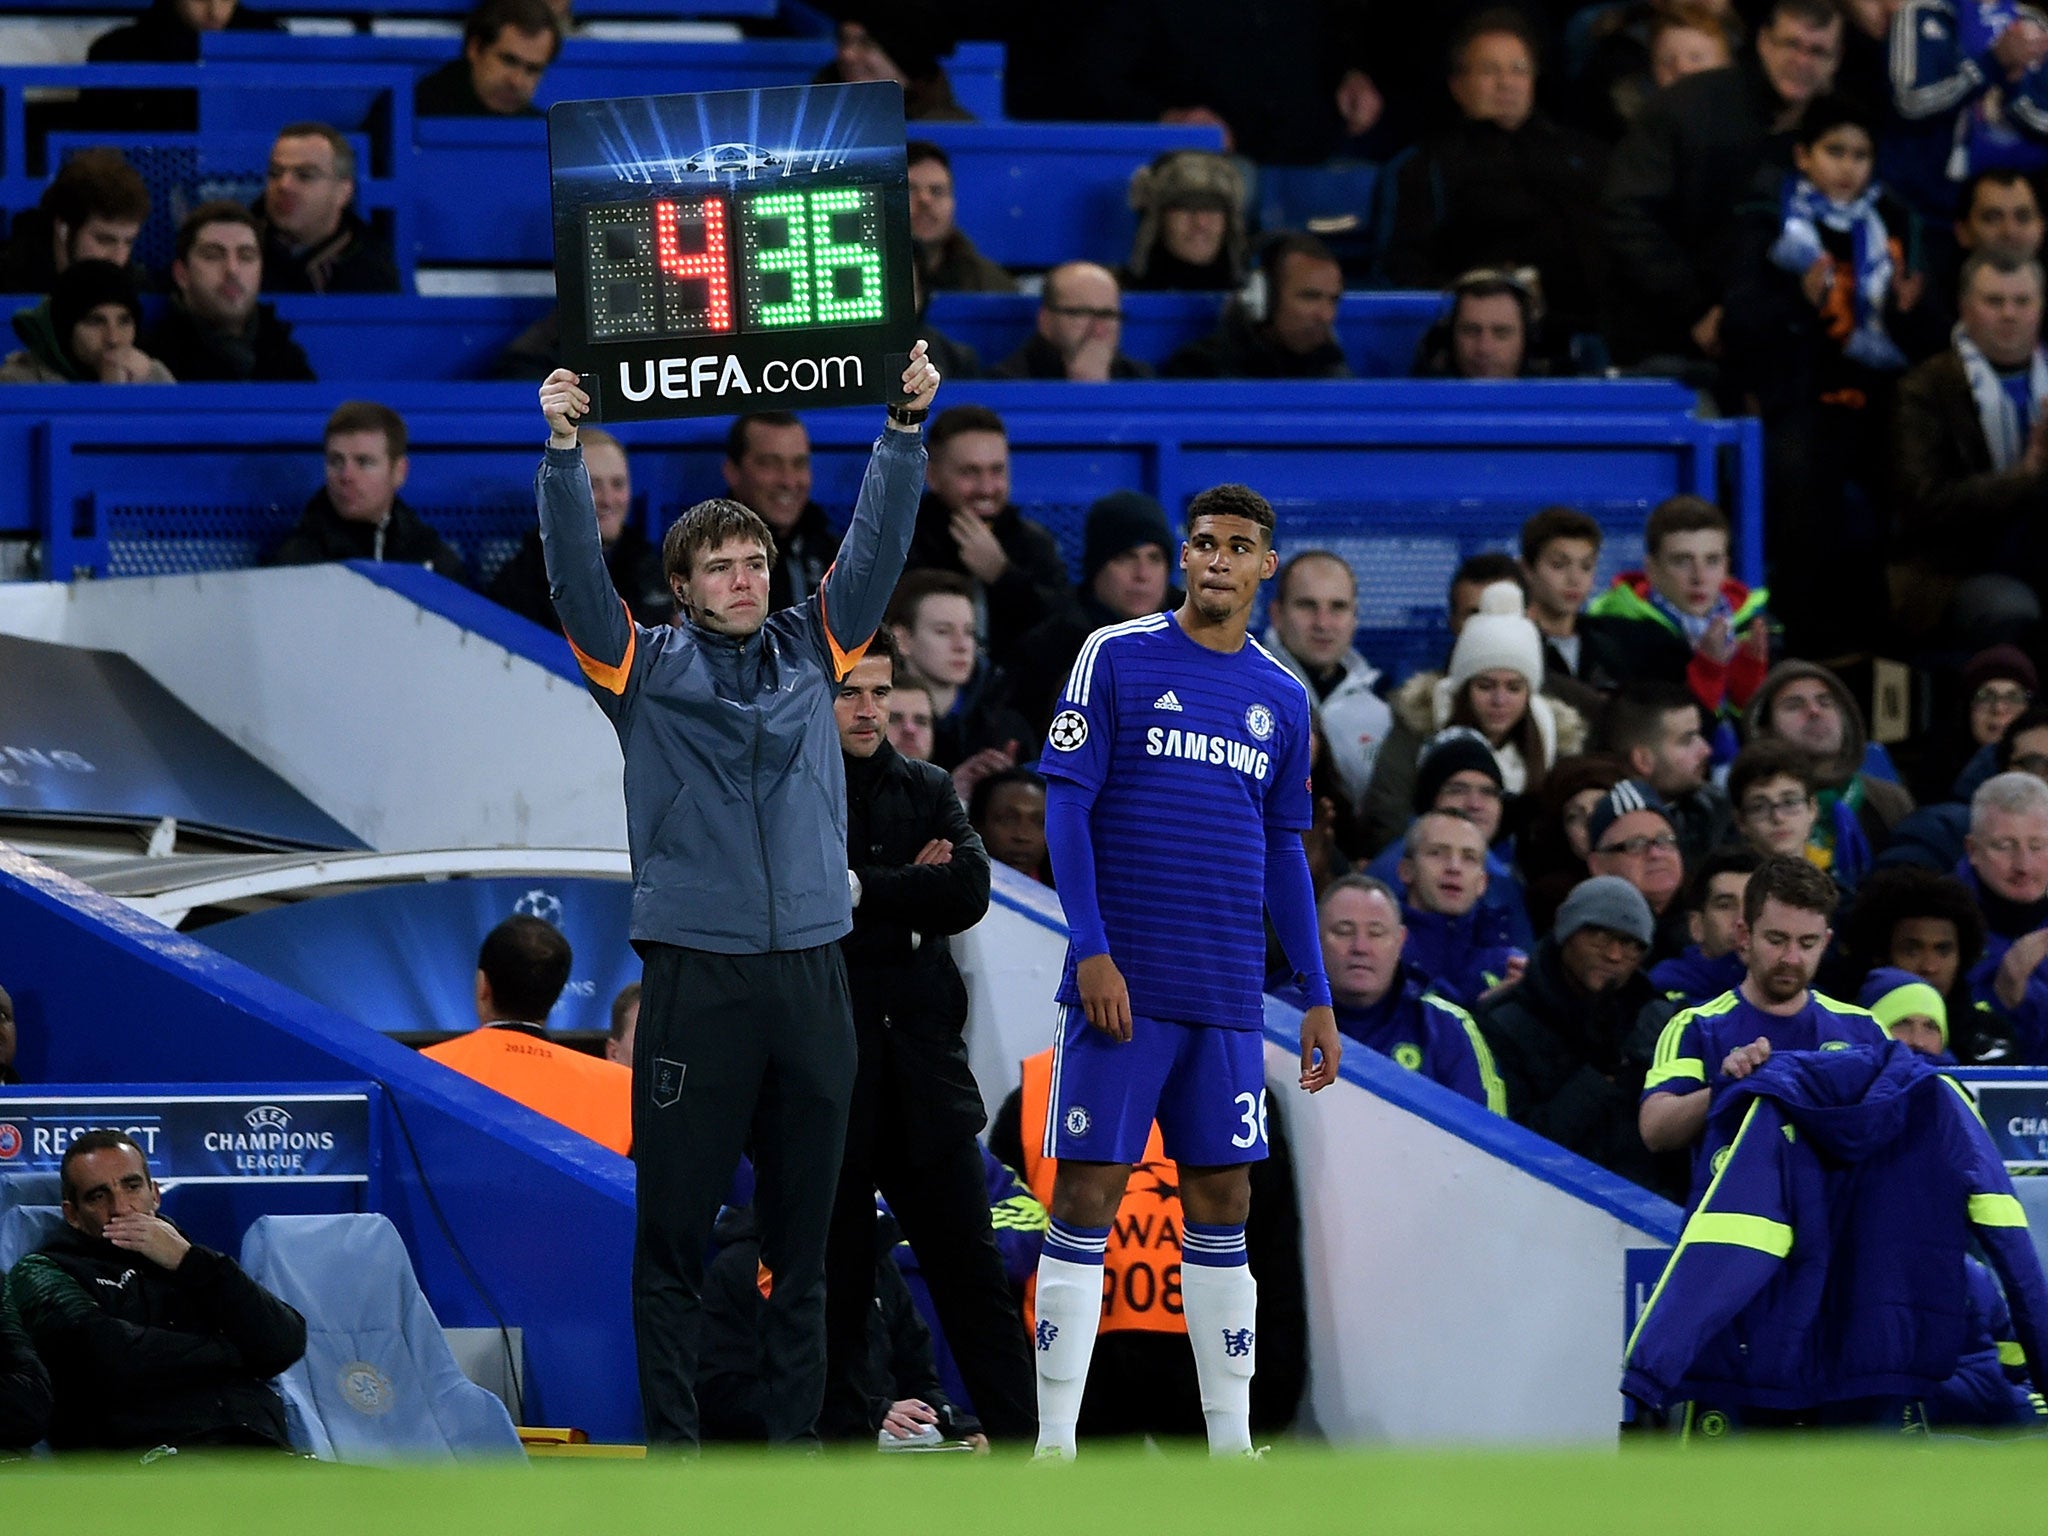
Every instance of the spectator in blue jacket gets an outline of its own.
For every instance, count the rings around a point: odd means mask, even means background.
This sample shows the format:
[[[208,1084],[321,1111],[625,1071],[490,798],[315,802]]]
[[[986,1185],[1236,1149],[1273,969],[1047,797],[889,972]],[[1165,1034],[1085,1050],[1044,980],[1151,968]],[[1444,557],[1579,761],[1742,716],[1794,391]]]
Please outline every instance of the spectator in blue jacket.
[[[1407,891],[1402,915],[1408,931],[1403,958],[1428,981],[1431,990],[1460,1007],[1470,1007],[1489,994],[1519,979],[1526,967],[1526,952],[1510,944],[1505,923],[1497,912],[1483,912],[1478,905],[1487,883],[1486,846],[1477,827],[1468,818],[1451,811],[1428,811],[1417,818],[1406,834],[1400,872]]]
[[[1743,901],[1749,881],[1762,857],[1748,847],[1732,846],[1715,850],[1696,867],[1687,886],[1685,909],[1693,940],[1681,954],[1656,965],[1649,972],[1652,985],[1668,999],[1690,1008],[1709,1002],[1741,984],[1748,971],[1741,950]]]
[[[1487,846],[1485,886],[1479,907],[1504,922],[1508,943],[1527,952],[1537,941],[1524,900],[1520,877],[1508,856],[1501,849],[1505,797],[1500,763],[1480,732],[1469,727],[1455,726],[1444,730],[1425,744],[1417,766],[1412,799],[1415,815],[1439,810],[1463,816],[1477,828]],[[1387,884],[1404,901],[1408,883],[1401,870],[1406,854],[1404,835],[1392,841],[1371,861],[1365,872]]]
[[[1382,881],[1352,874],[1330,883],[1318,899],[1321,943],[1339,1029],[1353,1040],[1501,1115],[1507,1114],[1505,1094],[1488,1049],[1471,1017],[1461,1007],[1429,991],[1426,978],[1404,962],[1404,942],[1408,936],[1396,896]]]
[[[2048,1063],[2048,981],[2041,964],[2048,956],[2048,785],[2029,772],[2007,771],[1988,780],[1972,798],[1965,859],[1955,873],[1971,891],[1985,920],[1985,952],[1969,973],[1973,996],[1998,1008],[2012,1024],[2017,1062]]]
[[[1664,1027],[1644,1082],[1638,1121],[1643,1143],[1657,1153],[1693,1146],[1695,1191],[1729,1128],[1708,1119],[1713,1092],[1754,1072],[1776,1053],[1886,1044],[1886,1037],[1867,1012],[1812,991],[1812,982],[1829,947],[1839,892],[1832,879],[1803,859],[1775,856],[1765,859],[1749,879],[1743,902],[1742,950],[1747,970],[1741,985],[1710,1002],[1675,1015]]]

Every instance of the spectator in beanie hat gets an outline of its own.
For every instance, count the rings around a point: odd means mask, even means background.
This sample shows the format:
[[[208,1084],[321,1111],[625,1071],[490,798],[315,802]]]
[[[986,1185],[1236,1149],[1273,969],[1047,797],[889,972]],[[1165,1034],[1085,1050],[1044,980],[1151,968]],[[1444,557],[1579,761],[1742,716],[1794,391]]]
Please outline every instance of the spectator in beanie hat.
[[[12,326],[24,346],[0,361],[0,382],[33,383],[82,382],[129,383],[174,383],[167,367],[135,346],[140,324],[140,305],[133,276],[126,269],[102,260],[74,262],[54,280],[49,296],[36,306],[15,313]]]
[[[1502,580],[1482,591],[1479,608],[1460,629],[1447,673],[1420,672],[1401,687],[1391,701],[1395,724],[1377,759],[1363,810],[1368,838],[1384,843],[1404,830],[1411,810],[1416,769],[1423,743],[1452,724],[1477,730],[1496,756],[1508,797],[1538,793],[1553,762],[1581,750],[1587,733],[1583,717],[1568,704],[1541,696],[1543,653],[1540,633],[1525,613],[1522,592],[1514,583]]]
[[[1089,509],[1085,525],[1082,576],[1075,590],[1075,605],[1042,621],[1021,637],[1009,675],[1008,701],[1042,737],[1070,669],[1088,635],[1103,627],[1177,606],[1181,597],[1170,580],[1178,545],[1159,502],[1139,490],[1117,490],[1097,500]]]

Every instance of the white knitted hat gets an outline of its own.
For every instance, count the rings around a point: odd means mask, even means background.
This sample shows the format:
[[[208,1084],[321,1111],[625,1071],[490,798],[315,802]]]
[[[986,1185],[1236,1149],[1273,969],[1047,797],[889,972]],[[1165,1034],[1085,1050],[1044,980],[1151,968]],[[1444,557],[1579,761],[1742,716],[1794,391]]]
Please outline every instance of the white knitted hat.
[[[1482,590],[1478,610],[1467,620],[1456,641],[1447,678],[1454,690],[1482,671],[1498,669],[1515,671],[1526,679],[1532,696],[1541,688],[1544,674],[1542,643],[1537,627],[1526,616],[1522,593],[1514,583],[1501,580]]]

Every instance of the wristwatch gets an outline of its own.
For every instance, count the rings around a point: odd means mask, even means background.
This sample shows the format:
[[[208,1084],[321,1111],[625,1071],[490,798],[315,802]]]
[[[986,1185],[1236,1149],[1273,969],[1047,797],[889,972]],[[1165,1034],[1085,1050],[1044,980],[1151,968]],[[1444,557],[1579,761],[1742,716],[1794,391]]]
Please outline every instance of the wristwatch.
[[[913,408],[892,403],[887,406],[887,414],[890,420],[904,426],[916,426],[922,424],[930,414],[929,408]]]

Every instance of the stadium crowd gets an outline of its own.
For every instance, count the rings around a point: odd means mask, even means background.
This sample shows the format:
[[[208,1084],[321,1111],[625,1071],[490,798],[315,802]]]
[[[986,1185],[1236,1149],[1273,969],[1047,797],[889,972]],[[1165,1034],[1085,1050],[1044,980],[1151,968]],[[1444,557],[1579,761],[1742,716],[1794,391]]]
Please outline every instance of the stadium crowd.
[[[1022,279],[1039,300],[1030,340],[987,376],[1110,384],[1153,375],[1120,347],[1126,293],[1215,292],[1217,328],[1163,360],[1163,379],[1340,379],[1352,373],[1334,326],[1341,295],[1365,285],[1441,290],[1444,308],[1413,360],[1416,378],[1498,380],[1618,374],[1683,379],[1707,411],[1760,417],[1766,453],[1767,586],[1745,585],[1725,510],[1679,494],[1648,511],[1640,565],[1595,582],[1617,530],[1577,507],[1546,507],[1461,564],[1443,597],[1452,640],[1439,665],[1402,678],[1358,649],[1359,576],[1339,551],[1282,542],[1258,643],[1308,690],[1316,728],[1310,851],[1324,961],[1344,1036],[1649,1190],[1697,1205],[1726,1145],[1707,1097],[1780,1056],[1895,1040],[1938,1064],[2048,1064],[2048,702],[2040,702],[2048,421],[2040,171],[2048,165],[2048,14],[1966,0],[1617,0],[1589,5],[1117,4],[1029,6],[1003,30],[1015,116],[1212,124],[1229,151],[1175,150],[1132,178],[1136,242],[1120,270],[1076,259]],[[844,948],[861,1056],[827,1251],[828,1435],[1027,1434],[1030,1243],[1049,1199],[1042,1060],[990,1129],[960,1042],[967,1001],[945,943],[987,910],[991,861],[1058,889],[1038,761],[1069,673],[1091,634],[1180,604],[1178,511],[1131,487],[1089,507],[1077,570],[1013,497],[1005,421],[973,402],[934,414],[910,554],[877,643],[837,684],[856,916]],[[313,372],[267,295],[396,291],[390,232],[354,210],[356,154],[336,125],[294,121],[277,130],[260,198],[194,206],[164,273],[133,260],[151,194],[117,148],[73,154],[0,252],[0,291],[29,295],[0,382],[293,381]],[[269,563],[370,559],[426,565],[539,625],[561,629],[539,530],[491,572],[476,570],[407,501],[408,425],[381,403],[338,407],[323,432],[324,480]],[[606,1063],[527,1050],[567,976],[567,943],[530,918],[490,938],[478,966],[478,1035],[429,1052],[625,1151],[638,996],[619,999]],[[804,420],[767,412],[733,421],[716,487],[766,526],[770,608],[803,604],[834,564],[843,510],[818,503]],[[485,0],[413,101],[418,115],[525,115],[575,19],[548,0]],[[737,1188],[716,1229],[725,1257],[706,1280],[705,1435],[765,1435],[756,1217]],[[961,118],[943,60],[977,18],[923,3],[845,4],[829,80],[897,79],[913,121]],[[639,513],[628,446],[590,427],[580,442],[607,572],[636,621],[658,628],[676,616],[678,560]],[[1281,1114],[1250,1237],[1268,1291],[1258,1422],[1284,1426],[1301,1396],[1299,1261]],[[1150,1343],[1186,1324],[1128,1296],[1082,1422],[1099,1433],[1201,1426],[1193,1375],[1147,1364]],[[920,293],[1018,287],[960,225],[947,153],[919,141],[907,157]],[[1381,164],[1373,202],[1316,230],[1252,228],[1258,176],[1335,157]],[[230,0],[164,0],[93,44],[94,60],[192,60],[199,31],[268,24]],[[66,1412],[85,1292],[40,1256],[10,1284]],[[1914,721],[1872,734],[1872,660],[1905,652],[1923,681]],[[76,127],[175,130],[176,92],[81,99]],[[546,321],[500,360],[504,376],[539,378],[557,365]],[[1176,1262],[1119,1225],[1117,1271]],[[105,1256],[82,1192],[61,1249]],[[981,361],[926,327],[942,374],[971,379]],[[152,1204],[143,1256],[175,1271]],[[1176,1200],[1160,1180],[1128,1202],[1156,1216]],[[11,1069],[12,1021],[0,992],[0,1077]],[[1996,1399],[2008,1423],[2036,1413],[2024,1391]]]

